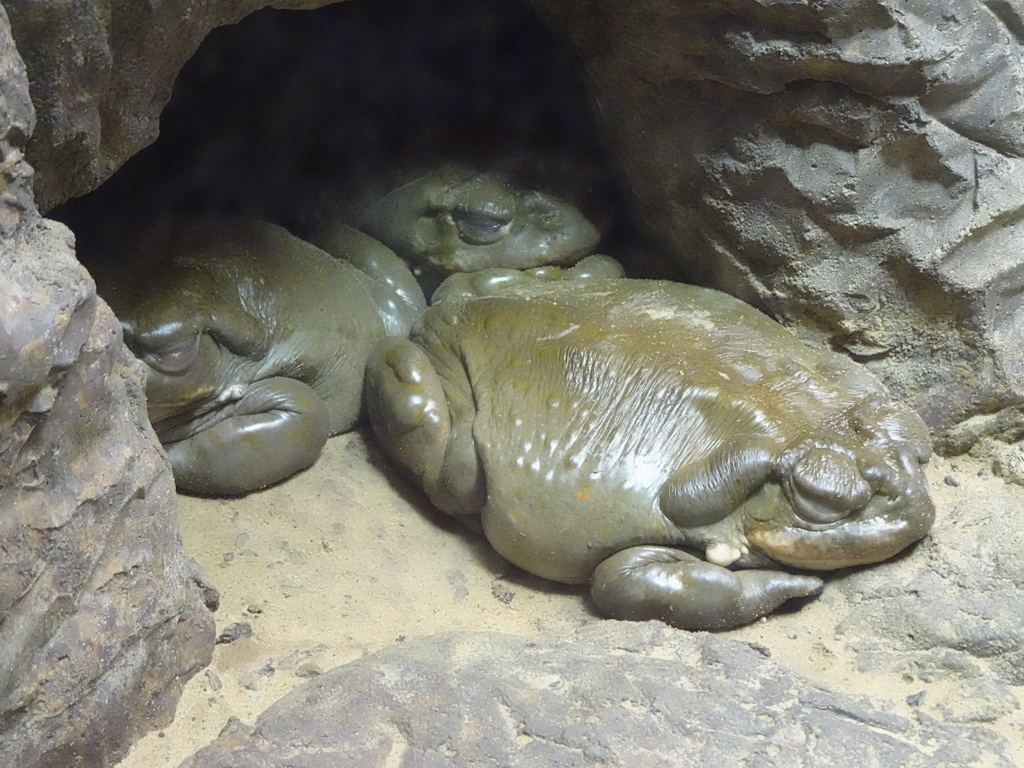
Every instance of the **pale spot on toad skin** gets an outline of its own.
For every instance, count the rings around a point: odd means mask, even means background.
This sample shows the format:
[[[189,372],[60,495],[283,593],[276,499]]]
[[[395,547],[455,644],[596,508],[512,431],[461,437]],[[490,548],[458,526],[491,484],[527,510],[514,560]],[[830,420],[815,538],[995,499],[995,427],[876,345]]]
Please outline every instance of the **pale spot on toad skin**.
[[[741,549],[734,544],[725,542],[714,542],[707,547],[705,555],[707,561],[715,565],[727,567],[733,563],[741,557],[742,553]]]
[[[218,396],[216,402],[221,403],[225,403],[237,401],[243,397],[247,390],[247,385],[237,382],[225,388]]]
[[[579,324],[572,324],[562,331],[548,335],[537,337],[537,341],[541,342],[546,341],[551,341],[559,339],[569,335],[581,327]]]
[[[712,314],[705,310],[693,309],[684,312],[663,308],[651,308],[638,308],[637,312],[655,321],[674,321],[710,332],[717,331],[718,327],[712,319]]]
[[[696,310],[689,313],[686,318],[690,324],[713,332],[718,330],[716,324],[712,321],[710,313],[700,310]]]
[[[649,309],[643,309],[641,313],[653,320],[663,320],[678,318],[678,313],[672,311],[667,309]]]
[[[631,459],[626,481],[623,486],[625,490],[644,489],[659,487],[664,480],[662,464],[654,457],[647,455],[636,455]]]

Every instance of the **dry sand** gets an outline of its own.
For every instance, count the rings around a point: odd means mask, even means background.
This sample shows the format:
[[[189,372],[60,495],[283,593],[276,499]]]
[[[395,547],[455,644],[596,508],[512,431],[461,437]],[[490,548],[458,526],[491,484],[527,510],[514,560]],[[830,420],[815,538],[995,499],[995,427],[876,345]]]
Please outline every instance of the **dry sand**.
[[[488,630],[522,634],[568,630],[600,619],[589,604],[583,589],[552,584],[520,572],[454,521],[430,509],[424,497],[397,478],[362,431],[331,439],[322,458],[311,470],[276,487],[240,499],[218,500],[181,497],[179,502],[185,547],[221,591],[221,607],[216,616],[218,633],[236,622],[251,625],[252,636],[217,645],[211,666],[187,684],[173,724],[140,740],[120,768],[161,768],[175,766],[215,737],[231,716],[251,724],[258,714],[318,670],[324,671],[384,647],[449,630]],[[774,659],[826,685],[847,692],[874,695],[895,702],[898,714],[912,715],[903,698],[920,690],[921,683],[858,673],[835,633],[836,619],[823,599],[790,613],[776,615],[729,635],[769,646]],[[928,473],[940,516],[964,496],[1004,484],[971,459],[933,459]],[[1016,746],[1018,763],[1024,766],[1024,726],[1019,722],[996,725]],[[943,692],[929,685],[929,704],[940,705]],[[961,482],[957,488],[942,482],[950,473]]]

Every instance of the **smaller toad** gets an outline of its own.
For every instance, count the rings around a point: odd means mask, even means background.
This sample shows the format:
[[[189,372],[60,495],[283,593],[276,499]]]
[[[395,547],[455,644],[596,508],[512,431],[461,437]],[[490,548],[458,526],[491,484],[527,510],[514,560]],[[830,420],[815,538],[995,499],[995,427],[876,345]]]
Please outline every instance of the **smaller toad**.
[[[388,335],[404,335],[426,306],[421,291],[404,263],[370,238],[348,254],[357,265],[333,257],[275,225],[256,220],[225,217],[180,217],[123,237],[117,250],[92,266],[99,291],[121,321],[126,344],[145,365],[148,416],[170,460],[178,490],[213,495],[240,494],[275,483],[313,464],[329,436],[352,428],[362,414],[362,386],[367,358],[374,344]]]
[[[348,202],[309,234],[309,240],[333,253],[333,241],[346,242],[352,227],[376,239],[406,261],[424,284],[433,288],[443,277],[456,272],[472,272],[495,267],[521,269],[547,265],[572,264],[591,253],[601,234],[575,204],[539,190],[522,186],[509,175],[497,170],[479,170],[470,165],[453,161],[430,168],[382,193],[367,194],[362,201]]]

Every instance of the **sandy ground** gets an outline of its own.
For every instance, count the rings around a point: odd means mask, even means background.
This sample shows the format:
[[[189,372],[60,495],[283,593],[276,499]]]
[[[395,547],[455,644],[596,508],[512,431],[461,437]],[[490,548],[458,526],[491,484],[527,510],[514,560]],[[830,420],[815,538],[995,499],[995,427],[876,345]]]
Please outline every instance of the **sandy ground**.
[[[161,768],[174,766],[213,739],[232,715],[250,724],[258,714],[310,676],[392,644],[451,630],[488,630],[526,634],[570,629],[599,619],[581,589],[551,584],[520,572],[453,521],[436,512],[393,473],[362,431],[332,439],[319,463],[298,478],[241,499],[217,500],[180,497],[184,543],[222,593],[217,632],[241,622],[252,627],[252,635],[217,645],[211,666],[186,685],[174,724],[141,740],[121,764],[122,768]],[[835,618],[824,598],[789,614],[779,614],[730,635],[768,645],[775,659],[839,691],[875,695],[894,702],[897,713],[911,716],[905,697],[920,690],[920,682],[877,678],[856,671],[835,634]],[[933,459],[928,473],[940,516],[965,495],[1004,484],[977,462]],[[998,729],[1016,745],[1018,763],[1024,766],[1024,725],[1000,722]],[[940,703],[942,694],[930,686],[929,701]],[[961,482],[956,488],[942,481],[950,473]]]

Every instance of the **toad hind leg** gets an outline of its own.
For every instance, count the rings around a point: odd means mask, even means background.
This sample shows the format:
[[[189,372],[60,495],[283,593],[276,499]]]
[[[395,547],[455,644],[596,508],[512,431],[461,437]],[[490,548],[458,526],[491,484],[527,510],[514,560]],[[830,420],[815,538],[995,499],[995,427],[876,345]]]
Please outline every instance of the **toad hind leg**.
[[[298,380],[282,377],[274,377],[253,383],[236,403],[230,416],[184,439],[164,444],[178,489],[187,492],[215,495],[238,495],[261,488],[284,479],[312,465],[322,452],[330,431],[330,419],[327,406],[316,392]]]
[[[816,577],[769,570],[731,570],[706,562],[680,550],[658,546],[637,546],[620,551],[600,563],[592,574],[591,595],[600,609],[614,618],[634,620],[658,619],[677,627],[690,630],[722,630],[742,626],[770,613],[789,599],[814,595],[820,592],[823,582]]]

